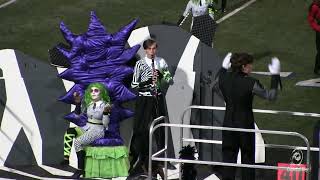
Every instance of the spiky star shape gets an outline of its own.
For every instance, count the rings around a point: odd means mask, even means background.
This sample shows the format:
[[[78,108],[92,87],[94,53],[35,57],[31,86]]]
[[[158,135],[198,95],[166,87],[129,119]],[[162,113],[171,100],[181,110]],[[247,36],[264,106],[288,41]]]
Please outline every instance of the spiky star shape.
[[[57,47],[60,52],[69,60],[70,67],[60,74],[58,76],[66,80],[73,81],[75,84],[65,95],[59,98],[59,100],[69,104],[74,104],[73,92],[79,92],[81,97],[82,97],[86,88],[90,83],[97,82],[104,84],[109,93],[113,106],[112,112],[110,116],[110,120],[108,133],[113,136],[118,134],[120,139],[121,139],[119,132],[119,121],[127,118],[133,115],[132,111],[121,106],[122,103],[133,99],[137,96],[127,88],[124,83],[125,79],[129,77],[133,74],[133,68],[127,65],[129,61],[133,58],[140,47],[140,44],[126,49],[125,45],[129,36],[139,20],[134,20],[122,28],[117,32],[112,34],[108,33],[106,29],[102,24],[94,12],[91,12],[90,17],[90,21],[88,29],[85,33],[78,35],[73,34],[62,21],[60,24],[60,29],[65,39],[71,47],[69,50],[60,46]],[[79,126],[83,126],[86,122],[86,117],[77,118],[73,112],[64,117]]]

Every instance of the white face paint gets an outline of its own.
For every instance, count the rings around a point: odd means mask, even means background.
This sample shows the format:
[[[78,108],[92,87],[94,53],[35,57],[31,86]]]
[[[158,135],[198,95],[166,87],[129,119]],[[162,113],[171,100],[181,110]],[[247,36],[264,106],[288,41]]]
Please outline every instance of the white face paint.
[[[100,100],[100,90],[98,88],[94,87],[92,87],[90,91],[90,94],[93,101],[97,101]]]

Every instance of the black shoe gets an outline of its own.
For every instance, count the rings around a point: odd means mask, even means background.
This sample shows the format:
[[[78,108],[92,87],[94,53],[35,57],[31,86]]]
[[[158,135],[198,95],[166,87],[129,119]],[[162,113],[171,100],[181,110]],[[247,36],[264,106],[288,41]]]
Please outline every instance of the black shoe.
[[[130,175],[125,179],[127,180],[148,180],[148,175],[145,173],[139,173],[141,174]],[[153,178],[151,179],[153,180]]]
[[[61,162],[60,161],[60,165],[64,166],[68,166],[69,164],[69,160],[65,159]]]
[[[159,177],[160,176],[162,180],[164,180],[164,172],[162,166],[159,166],[155,169],[153,169],[152,174],[152,179],[153,179],[157,180],[157,176],[159,173]]]
[[[76,170],[76,172],[70,177],[73,179],[78,179],[82,176],[80,175],[83,175],[85,174],[84,170],[81,170],[80,169]]]
[[[212,173],[218,175],[216,174],[221,174],[222,167],[217,165],[212,165],[211,168]]]
[[[140,174],[145,173],[143,169],[143,162],[138,159],[138,161],[132,164],[130,168],[128,173],[130,174],[128,175],[134,176]]]

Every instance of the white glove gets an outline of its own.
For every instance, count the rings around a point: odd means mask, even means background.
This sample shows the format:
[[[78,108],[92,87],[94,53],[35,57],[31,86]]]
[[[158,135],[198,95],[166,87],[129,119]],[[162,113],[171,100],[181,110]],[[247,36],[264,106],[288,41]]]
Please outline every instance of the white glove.
[[[102,120],[103,126],[104,126],[106,130],[108,130],[108,126],[110,121],[109,115],[103,115],[103,119]]]
[[[280,73],[280,62],[278,58],[276,57],[272,57],[271,62],[272,63],[268,65],[269,72],[273,75],[279,75]]]
[[[223,61],[222,66],[224,69],[229,69],[231,66],[231,62],[230,61],[232,54],[230,51],[225,57]]]
[[[85,126],[80,127],[82,130],[87,131],[91,128],[86,124]]]

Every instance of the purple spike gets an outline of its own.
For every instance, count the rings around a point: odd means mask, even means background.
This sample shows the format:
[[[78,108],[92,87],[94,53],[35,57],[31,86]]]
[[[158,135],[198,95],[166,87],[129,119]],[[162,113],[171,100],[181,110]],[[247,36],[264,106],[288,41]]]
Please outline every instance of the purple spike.
[[[129,118],[133,116],[134,114],[135,113],[131,110],[126,108],[122,108],[120,111],[121,117],[122,115],[121,120]]]
[[[74,100],[73,96],[74,92],[78,92],[79,93],[81,98],[82,98],[84,93],[85,87],[83,84],[75,84],[65,95],[60,97],[58,100],[64,102],[68,104],[75,104],[74,101]]]
[[[71,45],[73,40],[75,37],[75,36],[67,27],[62,20],[60,24],[60,29],[66,41]]]
[[[77,126],[81,127],[85,126],[85,125],[87,121],[87,116],[83,115],[84,114],[80,115],[81,116],[74,114],[76,113],[70,112],[72,113],[67,114],[64,118],[69,121],[77,125]]]
[[[108,55],[108,59],[106,60],[110,60],[118,58],[123,53],[124,47],[124,43],[123,45],[119,46],[121,45],[115,45],[110,47],[109,50]]]
[[[120,103],[126,102],[130,100],[132,100],[136,98],[136,95],[129,90],[123,85],[117,85],[119,86],[115,87],[113,92],[114,94],[115,99]]]
[[[113,134],[107,131],[105,136],[109,137],[107,138],[103,138],[95,140],[92,144],[94,146],[120,146],[124,144],[122,138],[118,136],[118,137],[111,138],[110,139],[109,134]]]
[[[107,32],[105,28],[102,24],[99,19],[93,11],[91,11],[90,17],[90,21],[87,33],[85,33],[89,36],[94,36],[102,34],[102,35],[107,34]]]
[[[77,56],[82,49],[84,38],[81,36],[77,36],[77,37],[73,39],[72,46],[70,51],[68,51],[65,49],[58,46],[57,47],[57,48],[66,58],[70,60]]]
[[[113,72],[111,76],[113,80],[120,82],[121,82],[130,75],[133,74],[133,68],[131,67],[124,67],[122,66],[120,70],[120,68],[116,68]]]
[[[138,20],[136,19],[132,21],[129,24],[122,28],[117,33],[113,35],[113,39],[112,44],[115,45],[124,45],[129,37],[132,31],[138,22]]]
[[[136,54],[140,47],[140,45],[136,45],[132,47],[132,48],[124,50],[120,57],[119,57],[116,59],[110,59],[108,62],[108,63],[118,65],[124,64],[131,60],[135,54]]]
[[[57,49],[70,61],[70,59],[72,58],[68,57],[69,51],[66,49],[62,47],[58,46],[57,45]]]

